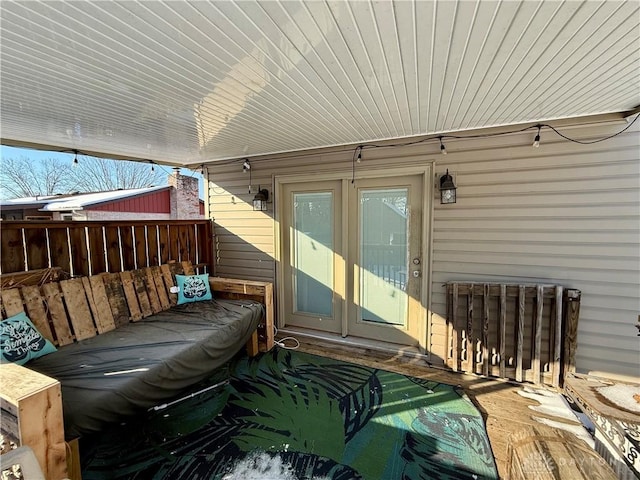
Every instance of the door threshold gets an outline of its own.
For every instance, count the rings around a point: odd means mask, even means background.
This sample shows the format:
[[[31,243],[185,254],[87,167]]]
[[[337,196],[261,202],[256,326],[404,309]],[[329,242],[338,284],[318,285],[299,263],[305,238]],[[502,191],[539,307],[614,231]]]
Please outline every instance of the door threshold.
[[[351,336],[347,337],[343,337],[338,334],[325,332],[297,327],[283,327],[278,330],[278,337],[290,336],[295,337],[300,337],[300,339],[309,343],[313,343],[324,342],[338,346],[360,348],[366,350],[399,356],[423,361],[430,365],[430,359],[428,354],[421,353],[419,348],[414,346],[405,346],[382,341]]]

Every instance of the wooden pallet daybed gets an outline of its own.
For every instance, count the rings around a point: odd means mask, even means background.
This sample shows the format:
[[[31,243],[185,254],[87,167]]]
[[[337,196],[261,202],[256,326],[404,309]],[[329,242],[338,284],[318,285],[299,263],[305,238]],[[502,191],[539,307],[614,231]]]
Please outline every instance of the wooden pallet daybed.
[[[67,477],[67,441],[77,448],[76,438],[124,415],[157,405],[207,376],[214,370],[225,363],[245,345],[250,356],[273,347],[273,325],[272,284],[214,277],[209,279],[215,300],[176,306],[177,295],[171,292],[177,274],[192,275],[194,271],[189,261],[117,273],[98,275],[1,290],[3,320],[24,311],[39,331],[57,347],[58,351],[30,361],[24,366],[5,364],[0,366],[2,431],[5,441],[31,446],[47,478],[53,480]]]

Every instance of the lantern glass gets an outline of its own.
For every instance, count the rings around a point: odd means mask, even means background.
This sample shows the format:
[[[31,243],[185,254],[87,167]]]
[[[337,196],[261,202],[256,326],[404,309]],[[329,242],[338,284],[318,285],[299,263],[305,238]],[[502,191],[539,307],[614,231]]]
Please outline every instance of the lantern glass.
[[[456,188],[451,188],[453,189],[449,189],[441,190],[441,204],[447,204],[456,203]]]
[[[264,189],[260,189],[253,199],[253,211],[267,211],[268,190]]]
[[[453,181],[452,177],[447,170],[445,174],[440,177],[440,184],[441,204],[449,204],[456,203],[456,187]]]

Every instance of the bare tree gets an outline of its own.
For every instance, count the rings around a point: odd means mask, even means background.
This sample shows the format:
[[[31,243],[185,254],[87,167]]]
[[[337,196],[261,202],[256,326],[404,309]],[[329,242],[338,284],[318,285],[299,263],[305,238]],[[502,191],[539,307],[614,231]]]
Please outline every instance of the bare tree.
[[[19,158],[4,158],[0,167],[0,178],[1,194],[3,198],[30,197],[67,193],[72,186],[69,176],[72,167],[66,162],[57,158],[49,158],[36,162],[27,157],[23,156]]]
[[[2,198],[30,197],[75,192],[93,192],[123,189],[141,188],[153,185],[158,185],[165,182],[165,171],[148,163],[114,160],[83,156],[78,157],[78,163],[74,165],[71,161],[55,158],[49,158],[38,161],[23,156],[19,158],[4,158],[0,166],[0,194]]]
[[[155,168],[152,164],[137,162],[88,157],[81,156],[76,167],[71,170],[70,177],[74,189],[81,192],[100,191],[123,189],[141,188],[159,184],[164,181],[164,176],[159,168]]]

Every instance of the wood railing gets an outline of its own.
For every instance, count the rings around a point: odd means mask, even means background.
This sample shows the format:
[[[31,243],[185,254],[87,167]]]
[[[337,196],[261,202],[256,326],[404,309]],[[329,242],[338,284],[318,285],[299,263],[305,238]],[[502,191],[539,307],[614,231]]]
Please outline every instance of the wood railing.
[[[580,300],[580,291],[556,285],[519,285],[488,283],[479,284],[456,282],[446,284],[447,292],[447,363],[453,370],[530,382],[537,384],[545,383],[557,387],[562,386],[564,374],[575,370],[575,353]]]
[[[145,220],[135,221],[0,221],[0,274],[57,268],[71,276],[89,276],[104,272],[118,272],[165,264],[174,261],[189,261],[200,270],[213,273],[212,238],[212,229],[210,220]]]

